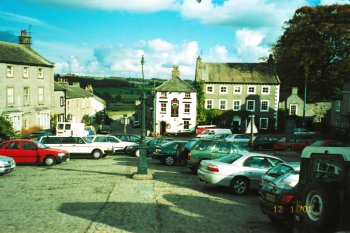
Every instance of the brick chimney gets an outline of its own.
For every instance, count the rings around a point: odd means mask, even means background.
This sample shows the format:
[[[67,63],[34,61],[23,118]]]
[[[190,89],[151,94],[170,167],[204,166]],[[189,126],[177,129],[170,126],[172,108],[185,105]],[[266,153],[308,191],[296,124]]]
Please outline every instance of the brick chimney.
[[[179,67],[174,65],[173,68],[172,73],[172,77],[176,77],[180,78],[180,74]]]
[[[23,44],[28,47],[30,48],[32,43],[31,41],[31,37],[28,35],[26,30],[21,30],[21,36],[19,36],[19,44]]]

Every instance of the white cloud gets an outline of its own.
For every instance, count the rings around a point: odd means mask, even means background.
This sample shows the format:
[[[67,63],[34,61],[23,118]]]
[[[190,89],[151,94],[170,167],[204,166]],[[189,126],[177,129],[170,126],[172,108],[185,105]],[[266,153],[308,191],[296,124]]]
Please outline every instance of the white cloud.
[[[320,3],[321,5],[325,5],[340,4],[350,4],[350,1],[348,0],[321,0]]]
[[[28,24],[37,25],[43,25],[47,24],[38,19],[21,15],[15,14],[13,13],[0,11],[0,18],[2,18],[6,20],[19,22]]]
[[[209,54],[206,58],[206,60],[214,62],[228,62],[229,60],[229,56],[228,51],[225,46],[221,45],[216,45],[216,46],[212,48],[209,50]]]
[[[63,7],[72,8],[70,7],[81,8],[85,8],[105,10],[110,11],[117,10],[135,12],[154,12],[162,10],[175,10],[178,6],[177,0],[127,0],[129,1],[121,0],[73,0],[75,1],[69,0],[25,0],[28,2],[53,6]]]
[[[257,62],[257,61],[260,57],[264,57],[268,56],[269,52],[269,48],[262,45],[262,41],[263,41],[265,35],[262,32],[245,29],[241,29],[236,31],[236,45],[235,43],[236,50],[239,56],[240,58],[241,56],[242,61],[249,62]]]

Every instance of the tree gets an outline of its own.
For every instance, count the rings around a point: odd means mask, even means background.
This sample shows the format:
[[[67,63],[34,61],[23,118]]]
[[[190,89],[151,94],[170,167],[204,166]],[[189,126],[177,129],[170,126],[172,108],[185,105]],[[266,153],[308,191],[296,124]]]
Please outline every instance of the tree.
[[[273,52],[275,60],[276,70],[281,80],[281,89],[288,92],[292,86],[298,87],[303,93],[306,82],[307,84],[307,99],[311,101],[330,98],[338,95],[343,82],[346,75],[349,75],[350,65],[350,5],[331,5],[329,6],[305,7],[298,8],[295,13],[292,19],[285,23],[284,33],[273,47]]]
[[[207,113],[205,107],[205,95],[204,90],[205,82],[203,81],[198,81],[194,83],[194,86],[197,92],[197,124],[205,122],[207,118],[206,115]]]
[[[8,119],[3,116],[0,116],[0,134],[5,135],[15,136],[15,130],[13,128],[12,122],[8,120]]]

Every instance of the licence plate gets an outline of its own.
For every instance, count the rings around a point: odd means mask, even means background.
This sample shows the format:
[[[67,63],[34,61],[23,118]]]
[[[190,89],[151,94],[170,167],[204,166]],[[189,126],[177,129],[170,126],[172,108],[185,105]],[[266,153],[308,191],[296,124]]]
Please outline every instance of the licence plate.
[[[273,202],[275,202],[276,198],[275,195],[274,195],[267,193],[266,194],[265,198],[266,196],[266,200]]]

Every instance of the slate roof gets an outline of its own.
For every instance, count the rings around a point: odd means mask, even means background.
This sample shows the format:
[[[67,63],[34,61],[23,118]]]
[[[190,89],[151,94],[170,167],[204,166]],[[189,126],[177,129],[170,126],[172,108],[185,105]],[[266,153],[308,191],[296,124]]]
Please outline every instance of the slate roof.
[[[56,82],[54,82],[54,91],[66,91],[66,88],[58,83]]]
[[[96,96],[94,94],[79,87],[75,86],[68,86],[66,89],[66,97],[67,99],[80,98],[88,97],[92,97]]]
[[[196,75],[196,80],[200,79],[208,83],[239,83],[243,84],[247,83],[256,84],[280,84],[280,80],[272,68],[268,63],[218,63],[200,62],[199,67],[200,73]]]
[[[54,63],[53,63],[46,59],[36,52],[29,47],[23,44],[19,44],[11,43],[0,41],[0,63],[19,64],[37,66],[54,67]]]
[[[155,88],[155,91],[162,92],[196,92],[196,89],[194,88],[189,84],[182,80],[178,77],[176,76],[172,76],[171,78],[159,86]]]

